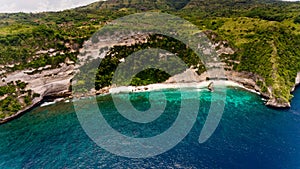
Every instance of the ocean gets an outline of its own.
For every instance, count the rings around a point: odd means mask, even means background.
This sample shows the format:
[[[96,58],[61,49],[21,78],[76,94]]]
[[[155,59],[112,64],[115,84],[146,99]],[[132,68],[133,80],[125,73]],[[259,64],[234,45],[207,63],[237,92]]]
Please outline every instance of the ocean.
[[[181,99],[193,99],[200,102],[200,106],[196,121],[188,135],[172,149],[153,157],[143,158],[131,158],[115,155],[100,147],[90,139],[81,126],[74,109],[72,102],[66,103],[58,103],[36,108],[17,119],[0,126],[0,168],[129,168],[231,168],[263,168],[267,169],[286,168],[292,169],[300,168],[300,88],[295,90],[291,108],[278,110],[266,107],[263,100],[257,95],[239,88],[228,87],[221,90],[226,90],[226,103],[222,118],[216,130],[206,142],[199,144],[198,138],[209,111],[211,100],[211,94],[208,90],[188,89],[182,92],[199,92],[199,98],[184,98],[180,91],[174,89],[158,91],[164,93],[167,99],[165,111],[155,120],[149,123],[141,123],[133,122],[120,115],[115,107],[111,95],[97,97],[97,102],[103,116],[112,128],[124,135],[137,138],[148,138],[159,134],[167,130],[175,121],[181,106]],[[136,109],[142,111],[148,110],[151,106],[148,99],[150,94],[155,94],[157,91],[130,94],[130,100]],[[86,105],[84,109],[88,112],[90,107],[88,99],[84,99]],[[155,104],[164,104],[158,97]],[[123,93],[117,97],[123,97]]]

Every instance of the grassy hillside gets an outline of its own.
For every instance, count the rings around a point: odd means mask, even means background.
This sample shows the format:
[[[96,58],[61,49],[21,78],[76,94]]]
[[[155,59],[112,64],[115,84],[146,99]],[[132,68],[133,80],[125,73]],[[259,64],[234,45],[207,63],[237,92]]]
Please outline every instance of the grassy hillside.
[[[199,26],[200,28],[213,30],[221,37],[229,41],[231,45],[237,50],[235,54],[227,57],[225,61],[228,65],[233,66],[233,70],[251,72],[261,76],[265,80],[256,82],[262,89],[262,91],[268,93],[267,88],[271,89],[271,97],[277,98],[277,102],[288,102],[292,97],[290,90],[293,86],[295,82],[295,78],[300,69],[300,35],[299,37],[300,29],[299,19],[300,3],[296,3],[273,1],[244,1],[240,0],[234,1],[208,1],[192,0],[184,9],[178,12],[181,16]],[[190,14],[186,15],[191,10]]]

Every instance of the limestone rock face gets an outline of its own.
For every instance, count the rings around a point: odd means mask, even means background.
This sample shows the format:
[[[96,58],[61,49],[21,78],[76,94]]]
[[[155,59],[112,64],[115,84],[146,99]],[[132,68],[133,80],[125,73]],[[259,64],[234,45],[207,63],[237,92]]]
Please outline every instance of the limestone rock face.
[[[300,72],[298,72],[296,77],[295,84],[298,85],[300,84]]]
[[[257,92],[263,97],[267,99],[266,105],[271,107],[280,108],[287,108],[291,107],[290,103],[285,101],[280,100],[280,98],[273,98],[272,95],[272,91],[269,87],[267,92],[263,92],[260,88],[256,83],[257,80],[262,80],[260,77],[254,74],[247,72],[241,72],[227,71],[226,73],[226,77],[230,80],[234,81],[241,84],[246,87],[246,88],[255,90]],[[300,80],[300,74],[298,74],[299,76],[299,82]]]
[[[286,102],[282,102],[275,98],[271,98],[273,99],[269,99],[266,104],[267,106],[279,108],[290,108],[291,107],[290,103]]]
[[[62,67],[54,69],[41,71],[40,73],[30,74],[28,70],[18,71],[11,74],[9,74],[0,82],[0,86],[6,85],[7,83],[14,82],[19,80],[23,82],[27,83],[26,90],[31,90],[35,93],[40,94],[41,98],[48,97],[62,97],[62,96],[70,94],[69,88],[70,86],[70,82],[74,75],[74,66],[72,65],[67,66],[66,64],[63,64]]]
[[[70,93],[69,89],[70,83],[70,79],[66,79],[66,80],[59,81],[48,84],[41,86],[37,92],[38,93],[42,95],[44,97],[63,97],[64,95],[68,95]]]
[[[296,89],[294,88],[300,84],[300,72],[298,72],[296,77],[295,80],[295,84],[292,89],[291,92],[292,90],[292,92]]]
[[[194,71],[196,70],[192,69],[187,69],[186,71],[180,74],[175,75],[169,78],[166,82],[167,83],[177,83],[175,82],[180,83],[178,82],[183,83],[200,82],[206,80],[202,78]]]

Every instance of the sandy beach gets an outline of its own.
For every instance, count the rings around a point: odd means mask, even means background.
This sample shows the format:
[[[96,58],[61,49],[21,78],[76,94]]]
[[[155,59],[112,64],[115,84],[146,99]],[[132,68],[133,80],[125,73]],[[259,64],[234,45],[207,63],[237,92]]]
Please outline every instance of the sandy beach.
[[[126,86],[114,87],[109,89],[109,93],[114,94],[120,93],[139,92],[152,91],[164,89],[173,89],[188,88],[192,88],[199,89],[203,88],[207,89],[208,85],[212,82],[213,82],[213,84],[217,89],[217,87],[228,86],[242,88],[251,92],[255,92],[253,93],[260,94],[254,90],[250,89],[247,88],[240,84],[233,81],[227,80],[211,80],[209,81],[196,82],[186,83],[164,83],[152,84],[144,86]]]

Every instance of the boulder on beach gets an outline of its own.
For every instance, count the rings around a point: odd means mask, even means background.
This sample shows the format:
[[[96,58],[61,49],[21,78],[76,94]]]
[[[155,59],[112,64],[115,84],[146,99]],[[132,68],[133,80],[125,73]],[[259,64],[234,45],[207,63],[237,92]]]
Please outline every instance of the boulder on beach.
[[[212,92],[214,91],[214,83],[212,82],[210,82],[208,86],[208,90]]]

